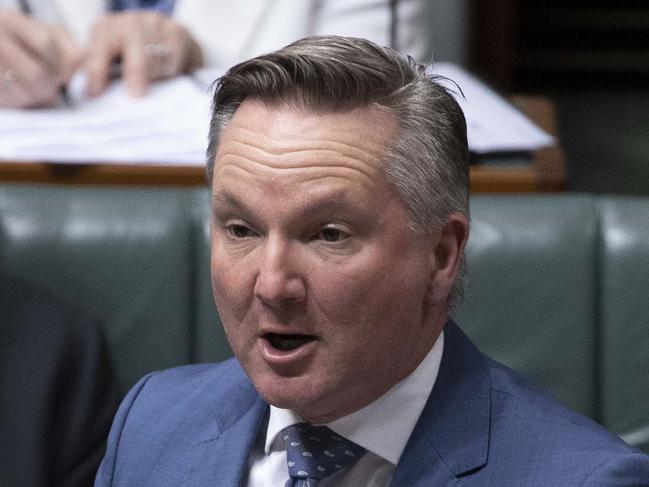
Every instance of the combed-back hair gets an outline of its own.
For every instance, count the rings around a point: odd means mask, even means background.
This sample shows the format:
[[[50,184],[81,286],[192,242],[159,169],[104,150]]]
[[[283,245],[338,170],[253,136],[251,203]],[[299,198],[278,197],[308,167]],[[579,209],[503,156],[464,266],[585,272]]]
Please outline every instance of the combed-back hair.
[[[318,36],[299,40],[275,52],[259,56],[236,65],[216,82],[207,153],[207,177],[210,182],[221,134],[242,102],[248,98],[259,100],[270,106],[285,105],[317,113],[345,112],[364,107],[376,107],[396,120],[397,132],[392,142],[387,144],[381,167],[386,180],[395,187],[407,208],[412,229],[417,232],[429,232],[438,229],[451,213],[460,213],[469,218],[468,150],[465,118],[457,102],[439,77],[426,75],[422,65],[392,49],[380,47],[364,39],[334,36]],[[463,263],[460,277],[449,299],[452,305],[461,299],[465,275]]]

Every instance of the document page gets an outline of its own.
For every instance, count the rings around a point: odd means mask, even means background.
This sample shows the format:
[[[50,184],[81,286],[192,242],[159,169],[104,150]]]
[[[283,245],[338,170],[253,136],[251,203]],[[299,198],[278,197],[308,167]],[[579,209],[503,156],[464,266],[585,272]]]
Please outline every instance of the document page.
[[[475,153],[480,154],[495,152],[530,152],[556,143],[555,139],[540,128],[498,94],[476,78],[460,67],[450,63],[437,63],[427,69],[427,74],[440,75],[451,81],[441,81],[445,86],[453,91],[454,95],[464,112],[467,122],[467,131],[470,150]]]
[[[114,82],[103,96],[95,99],[74,95],[70,105],[44,109],[14,110],[0,110],[0,159],[16,161],[21,160],[66,163],[88,163],[97,162],[151,164],[204,165],[209,121],[210,97],[206,89],[190,77],[180,77],[154,84],[144,98],[132,98],[127,95],[122,82]]]
[[[121,81],[114,82],[100,98],[90,99],[83,95],[82,79],[76,78],[69,91],[72,102],[52,108],[20,110],[0,109],[0,161],[29,161],[33,162],[138,164],[203,166],[205,162],[212,93],[210,87],[214,79],[222,73],[206,70],[193,74],[153,84],[143,98],[129,98]],[[475,153],[532,151],[555,143],[554,139],[529,120],[500,96],[460,67],[446,63],[438,63],[426,72],[449,78],[441,81],[453,91],[467,118],[469,147]]]

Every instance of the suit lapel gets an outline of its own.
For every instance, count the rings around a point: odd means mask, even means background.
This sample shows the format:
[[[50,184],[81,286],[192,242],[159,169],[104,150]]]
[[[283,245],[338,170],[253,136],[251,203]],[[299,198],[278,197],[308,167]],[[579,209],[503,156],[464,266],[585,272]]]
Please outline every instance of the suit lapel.
[[[248,459],[268,410],[267,406],[262,400],[246,413],[238,422],[218,436],[213,438],[207,438],[194,446],[190,451],[191,459],[191,466],[183,485],[200,487],[209,485],[218,486],[234,486],[241,485],[245,479],[248,471]]]
[[[236,486],[242,484],[248,472],[248,460],[252,449],[268,414],[268,405],[258,395],[246,376],[222,392],[222,404],[215,405],[215,417],[211,429],[207,430],[201,439],[189,449],[187,463],[189,467],[182,485],[202,487],[210,485],[217,486]]]
[[[491,412],[491,379],[486,359],[452,321],[445,328],[444,350],[437,381],[395,471],[390,487],[429,485],[459,485],[457,478],[486,464],[488,455]]]

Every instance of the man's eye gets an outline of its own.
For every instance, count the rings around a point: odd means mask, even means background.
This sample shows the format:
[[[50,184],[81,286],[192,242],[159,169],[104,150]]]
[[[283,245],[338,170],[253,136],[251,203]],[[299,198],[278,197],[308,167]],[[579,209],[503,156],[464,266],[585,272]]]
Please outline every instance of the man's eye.
[[[239,239],[249,237],[254,235],[254,233],[251,229],[244,225],[238,224],[232,224],[227,226],[226,227],[226,231],[228,236]]]
[[[334,227],[323,227],[318,233],[315,238],[318,240],[322,240],[328,242],[338,242],[348,238],[349,235],[341,229]]]

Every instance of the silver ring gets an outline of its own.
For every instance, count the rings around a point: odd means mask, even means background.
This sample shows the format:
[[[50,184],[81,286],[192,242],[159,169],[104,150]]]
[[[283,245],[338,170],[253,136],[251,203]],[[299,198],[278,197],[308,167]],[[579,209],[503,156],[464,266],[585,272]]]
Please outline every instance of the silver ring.
[[[14,82],[16,78],[16,74],[15,70],[11,69],[7,69],[3,74],[4,81],[8,83],[10,83]]]
[[[151,57],[161,59],[168,57],[171,53],[171,48],[167,44],[163,43],[149,43],[144,45],[144,55]]]

